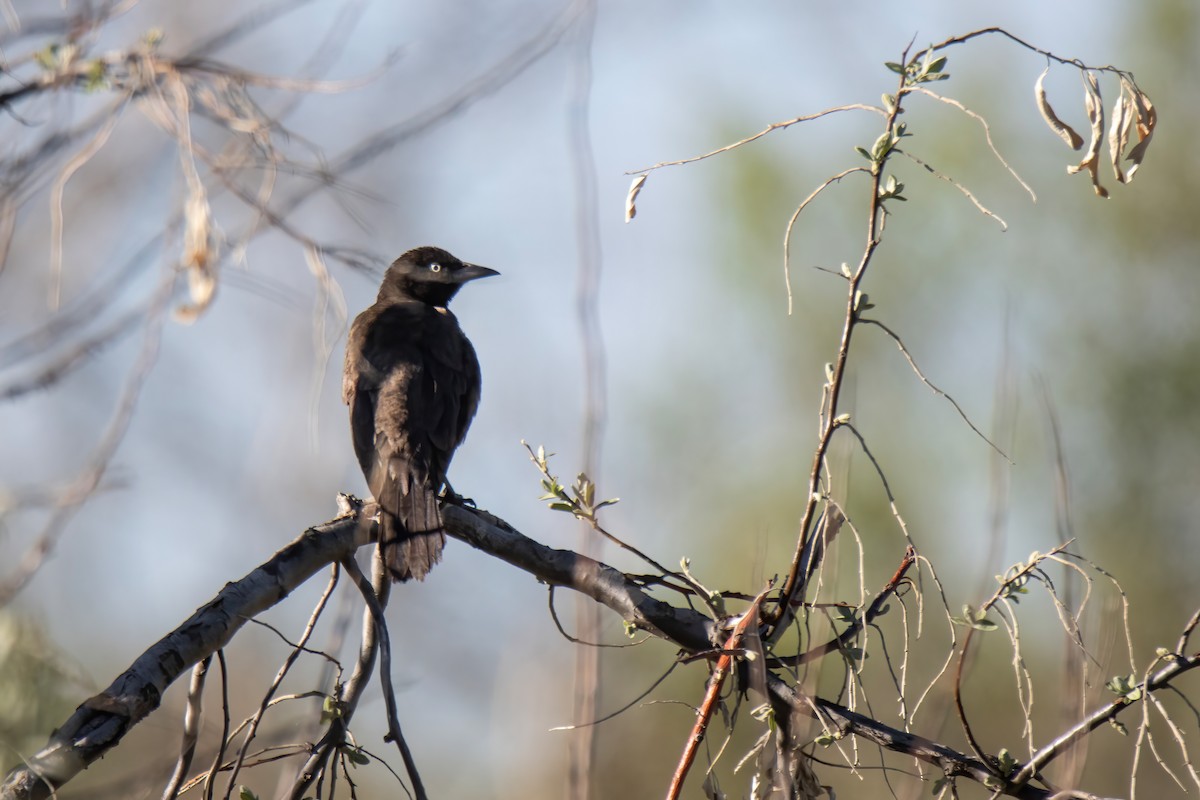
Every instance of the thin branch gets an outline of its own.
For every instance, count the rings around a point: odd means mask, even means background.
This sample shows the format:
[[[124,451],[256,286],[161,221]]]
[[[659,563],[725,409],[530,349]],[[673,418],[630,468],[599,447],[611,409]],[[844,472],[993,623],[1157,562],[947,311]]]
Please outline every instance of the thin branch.
[[[1113,720],[1132,703],[1125,697],[1119,697],[1096,709],[1071,729],[1059,736],[1036,752],[1025,765],[1013,775],[1012,782],[1016,784],[1025,783],[1052,761],[1067,752],[1097,728]],[[1136,686],[1143,694],[1167,687],[1176,677],[1200,666],[1200,654],[1189,657],[1176,655],[1161,669]]]
[[[835,421],[839,415],[841,393],[844,388],[847,364],[861,296],[861,286],[868,268],[881,241],[883,210],[881,191],[884,162],[872,164],[867,207],[866,242],[858,264],[848,277],[847,300],[842,331],[835,358],[829,369],[825,390],[825,414],[821,419],[819,437],[809,472],[805,506],[798,528],[798,535],[791,565],[780,591],[781,602],[773,614],[767,612],[771,628],[764,638],[765,643],[773,643],[788,627],[795,611],[793,603],[805,589],[801,576],[808,539],[816,533],[813,523],[821,493],[821,476],[836,427]],[[905,85],[905,76],[899,76],[896,101],[887,112],[868,106],[864,108],[883,113],[885,120],[885,135],[894,135],[902,103],[901,92]]]
[[[982,204],[968,189],[953,178],[941,172],[920,158],[905,150],[896,147],[895,152],[904,156],[925,169],[931,174],[940,180],[949,183],[965,196],[981,213],[996,220],[1001,226],[1002,230],[1006,231],[1008,226],[1005,220]]]
[[[1051,52],[1037,47],[999,27],[989,27],[946,39],[942,42],[920,51],[914,55],[914,59],[920,59],[928,52],[935,52],[958,44],[962,44],[978,37],[995,34],[1005,37],[1021,46],[1046,58],[1065,65],[1072,65],[1084,70],[1103,71],[1114,72],[1121,75],[1129,74],[1112,66],[1091,67],[1078,59],[1069,59],[1058,56]]]
[[[192,678],[187,694],[182,744],[179,758],[172,776],[163,792],[163,800],[175,800],[190,768],[199,736],[202,705],[202,695],[208,670],[213,657],[209,656],[199,662],[193,669]]]
[[[223,646],[216,650],[217,661],[220,668],[221,680],[221,702],[223,722],[219,743],[212,765],[205,780],[204,800],[213,800],[217,775],[221,766],[228,740],[230,726],[229,682],[227,665]]]
[[[329,582],[317,602],[299,639],[294,645],[263,697],[257,710],[251,719],[246,733],[231,770],[225,798],[231,797],[236,785],[236,780],[264,715],[271,704],[275,694],[294,664],[301,654],[307,651],[306,645],[314,630],[339,580],[339,569],[335,566],[331,571]]]
[[[854,173],[863,172],[870,174],[870,169],[863,167],[854,167],[843,171],[827,179],[808,195],[799,205],[791,216],[785,229],[784,244],[784,274],[787,299],[787,312],[790,317],[793,311],[793,298],[790,265],[790,246],[792,231],[801,213],[818,195],[831,185],[838,183],[844,178]]]
[[[399,721],[394,688],[392,684],[391,642],[383,611],[383,606],[376,594],[386,594],[380,587],[390,588],[391,578],[385,571],[376,570],[374,585],[363,574],[352,556],[348,556],[342,560],[342,566],[360,591],[375,625],[379,642],[380,664],[380,675],[388,721],[389,733],[387,738],[395,742],[403,760],[417,800],[427,800],[428,796],[426,792],[410,749],[402,733]]]
[[[920,369],[899,335],[881,321],[871,318],[861,318],[860,323],[874,325],[884,331],[895,343],[915,374],[929,389],[949,402],[954,408],[962,420],[969,426],[972,431],[1010,464],[1015,462],[976,426],[959,404],[952,396],[932,383]]]
[[[684,782],[706,733],[708,725],[715,711],[725,679],[733,666],[733,653],[740,651],[743,639],[747,636],[750,629],[756,629],[760,622],[760,611],[764,599],[773,585],[769,581],[767,586],[759,593],[733,629],[725,643],[713,669],[705,696],[698,712],[696,722],[688,739],[667,791],[667,800],[677,800],[681,793]]]
[[[683,165],[701,161],[732,150],[755,141],[777,130],[785,129],[799,123],[818,119],[839,112],[853,110],[870,111],[888,117],[887,112],[882,108],[864,104],[849,104],[831,108],[785,121],[771,124],[761,131],[738,141],[697,156],[673,161],[661,162],[648,167],[627,171],[627,175],[645,174],[666,167]]]
[[[920,85],[909,87],[910,92],[918,92],[946,104],[953,106],[968,116],[978,121],[983,128],[988,146],[995,157],[1030,196],[1032,201],[1036,203],[1037,197],[1034,191],[1009,164],[1000,153],[991,136],[990,126],[984,117],[968,108],[957,100],[936,93]]]

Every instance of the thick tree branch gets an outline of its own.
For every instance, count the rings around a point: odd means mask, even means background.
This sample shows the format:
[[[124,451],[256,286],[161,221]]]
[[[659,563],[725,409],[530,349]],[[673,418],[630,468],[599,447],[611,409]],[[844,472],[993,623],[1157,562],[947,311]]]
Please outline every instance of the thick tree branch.
[[[0,800],[42,800],[116,745],[129,730],[158,706],[167,686],[195,664],[229,642],[246,620],[271,607],[327,565],[350,557],[357,548],[369,542],[371,533],[352,516],[344,516],[314,527],[242,579],[226,586],[216,597],[142,655],[102,693],[85,702],[50,739],[46,747],[10,773],[0,788]],[[448,534],[547,582],[576,590],[617,612],[623,619],[692,653],[712,650],[717,623],[697,610],[676,607],[647,595],[643,588],[614,568],[571,551],[550,548],[530,539],[487,512],[446,505],[442,511]],[[888,726],[829,701],[806,696],[774,673],[767,672],[767,689],[778,719],[789,720],[799,715],[816,718],[831,734],[863,737],[888,750],[903,753],[936,766],[945,776],[959,776],[1000,788],[998,792],[1026,800],[1044,800],[1054,793],[1038,787],[1002,780],[988,764],[920,736]],[[1174,664],[1154,677],[1155,689],[1185,669]],[[1120,710],[1105,708],[1106,717]]]
[[[45,747],[9,774],[0,788],[0,799],[17,800],[45,798],[117,745],[128,732],[158,706],[167,687],[192,666],[228,643],[246,621],[276,604],[319,571],[349,555],[368,540],[368,533],[356,524],[356,517],[342,517],[312,528],[245,577],[228,585],[180,626],[146,651],[103,692],[84,702],[52,736]]]
[[[549,548],[524,536],[502,520],[482,510],[469,510],[453,506],[444,506],[443,517],[448,534],[530,573],[546,583],[568,587],[586,595],[616,612],[628,622],[693,652],[714,648],[713,619],[688,608],[677,608],[646,594],[643,589],[614,568],[572,551]]]

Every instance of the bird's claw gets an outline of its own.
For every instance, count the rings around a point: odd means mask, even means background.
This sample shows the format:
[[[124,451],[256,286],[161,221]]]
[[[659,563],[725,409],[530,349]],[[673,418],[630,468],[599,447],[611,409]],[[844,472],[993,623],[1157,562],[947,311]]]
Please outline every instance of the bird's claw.
[[[443,501],[457,506],[475,509],[477,506],[473,499],[460,495],[455,491],[447,481],[444,485],[442,496]]]

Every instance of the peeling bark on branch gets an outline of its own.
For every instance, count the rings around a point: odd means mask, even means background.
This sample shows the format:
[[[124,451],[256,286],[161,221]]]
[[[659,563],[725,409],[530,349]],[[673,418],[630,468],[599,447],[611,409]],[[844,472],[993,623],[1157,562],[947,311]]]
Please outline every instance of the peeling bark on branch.
[[[369,540],[354,517],[343,517],[312,528],[245,577],[228,585],[180,626],[146,651],[104,691],[84,702],[50,738],[46,746],[9,774],[0,788],[2,800],[41,800],[119,744],[128,732],[158,706],[168,686],[198,662],[227,644],[247,620],[276,604],[320,570],[348,555]]]

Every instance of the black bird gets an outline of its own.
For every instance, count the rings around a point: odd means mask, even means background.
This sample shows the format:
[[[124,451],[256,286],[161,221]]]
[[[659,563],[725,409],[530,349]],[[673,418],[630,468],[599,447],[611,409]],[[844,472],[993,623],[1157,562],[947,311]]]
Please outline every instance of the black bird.
[[[495,270],[463,262],[441,248],[425,246],[406,252],[388,267],[375,303],[359,315],[351,326],[346,351],[342,397],[349,406],[354,449],[370,490],[380,508],[380,544],[385,562],[394,580],[422,579],[441,558],[445,538],[437,499],[453,454],[464,439],[480,398],[481,374],[475,351],[446,305],[466,281],[498,274]]]

